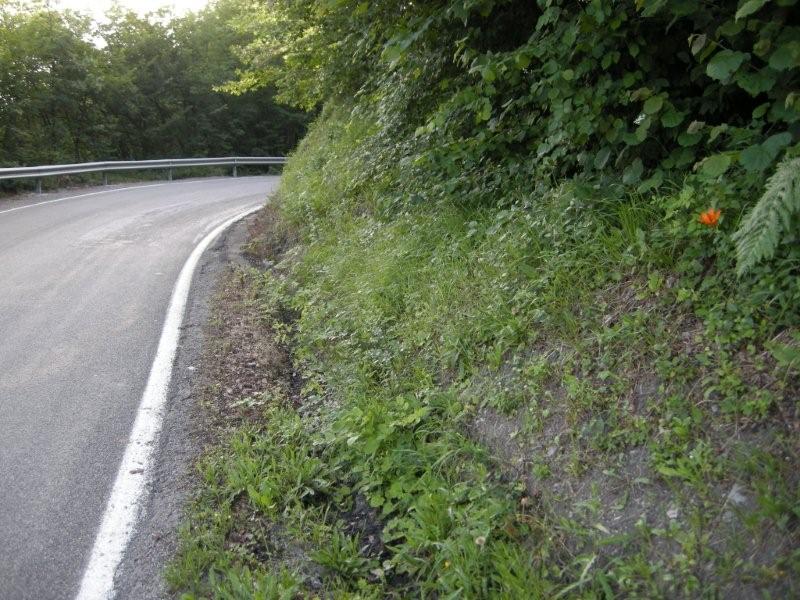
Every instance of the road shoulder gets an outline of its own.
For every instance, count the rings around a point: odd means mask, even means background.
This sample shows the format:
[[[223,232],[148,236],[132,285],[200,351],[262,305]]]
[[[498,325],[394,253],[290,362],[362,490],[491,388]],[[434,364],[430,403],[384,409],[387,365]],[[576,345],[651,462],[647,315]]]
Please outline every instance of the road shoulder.
[[[249,217],[233,226],[221,235],[204,255],[195,274],[185,314],[157,451],[138,525],[129,543],[115,578],[116,597],[122,599],[153,600],[169,597],[161,572],[176,550],[178,529],[186,503],[197,480],[193,466],[208,442],[207,428],[203,424],[204,418],[200,389],[200,367],[204,345],[204,338],[215,289],[228,266],[247,263],[240,250],[247,238],[248,225],[254,217]]]

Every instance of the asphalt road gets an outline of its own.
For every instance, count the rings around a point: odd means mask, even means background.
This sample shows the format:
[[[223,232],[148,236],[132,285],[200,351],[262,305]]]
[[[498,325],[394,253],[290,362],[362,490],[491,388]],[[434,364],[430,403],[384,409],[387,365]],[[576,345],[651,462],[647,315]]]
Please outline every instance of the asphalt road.
[[[277,176],[196,180],[155,186],[142,186],[14,210],[19,204],[0,203],[0,600],[74,598],[104,510],[150,370],[175,279],[193,247],[216,225],[252,206],[260,205],[277,184]]]

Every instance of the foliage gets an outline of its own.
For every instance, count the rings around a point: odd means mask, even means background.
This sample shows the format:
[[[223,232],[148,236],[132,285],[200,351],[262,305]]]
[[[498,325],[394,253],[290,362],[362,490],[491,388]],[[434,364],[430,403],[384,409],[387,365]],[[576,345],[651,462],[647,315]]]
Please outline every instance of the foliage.
[[[800,327],[797,224],[769,223],[777,197],[747,235],[767,235],[756,251],[772,251],[737,277],[736,231],[743,216],[752,213],[776,164],[791,164],[797,153],[797,21],[792,0],[701,3],[678,0],[588,1],[441,0],[434,2],[327,0],[251,2],[251,18],[236,25],[254,40],[237,51],[248,67],[226,88],[236,93],[273,82],[283,100],[322,111],[283,173],[280,210],[298,245],[275,268],[262,297],[298,318],[292,327],[295,367],[304,380],[300,417],[268,413],[266,431],[227,451],[212,479],[233,500],[246,490],[248,507],[262,518],[293,522],[292,536],[314,548],[303,564],[324,566],[321,591],[313,577],[300,577],[308,594],[374,597],[705,597],[798,595],[800,489],[797,484],[797,331]],[[223,541],[201,546],[207,531],[218,531],[211,503],[203,505],[179,565],[196,565],[180,586],[204,586],[209,568],[190,559],[199,546],[233,573],[259,557],[232,558]],[[367,517],[342,517],[361,498],[380,522],[383,553],[364,553],[349,525]],[[280,428],[303,433],[289,449]],[[252,492],[236,475],[241,469],[256,481]]]
[[[376,147],[374,115],[331,105],[298,150],[284,177],[282,211],[303,237],[303,258],[290,272],[291,305],[297,314],[297,358],[307,377],[338,400],[326,442],[334,460],[385,519],[384,538],[392,541],[393,565],[418,564],[423,583],[420,595],[464,590],[465,596],[488,597],[510,583],[508,563],[482,564],[467,540],[483,536],[496,543],[497,529],[479,530],[504,518],[484,516],[484,490],[519,490],[518,503],[534,489],[543,498],[541,508],[531,514],[532,529],[510,526],[521,537],[501,540],[504,547],[534,558],[527,579],[540,595],[663,596],[729,595],[744,586],[753,591],[795,589],[800,575],[788,549],[796,538],[797,485],[791,473],[799,454],[793,436],[794,364],[795,348],[771,342],[778,333],[800,327],[800,288],[790,274],[797,265],[791,248],[769,266],[760,263],[747,278],[737,278],[730,221],[710,230],[696,221],[705,198],[695,186],[648,198],[566,181],[553,190],[499,207],[464,204],[458,195],[437,203],[411,203],[389,214],[383,208],[390,185],[384,178],[356,184],[371,167]],[[490,480],[479,486],[473,477],[481,467],[472,439],[463,436],[500,412],[517,441],[489,439],[490,451],[501,465],[510,451],[510,484]],[[731,537],[753,540],[740,546],[722,540],[709,524],[734,482],[764,504],[743,506],[740,525],[725,517]],[[759,454],[765,463],[783,462],[784,468],[744,474],[742,454]],[[459,566],[462,578],[439,571],[438,587],[428,587],[426,564]],[[458,517],[444,523],[428,502],[447,504]],[[505,197],[525,198],[514,180],[500,186]],[[428,480],[424,472],[432,462],[449,483]],[[458,500],[464,476],[475,496]],[[646,469],[631,464],[637,451],[643,451]],[[774,549],[771,559],[753,562],[748,556],[765,556]],[[654,387],[647,396],[640,391],[647,380]],[[459,537],[459,527],[472,528],[469,536]],[[765,361],[768,347],[779,361]],[[664,519],[677,506],[680,517]]]
[[[115,6],[102,24],[71,11],[57,11],[42,3],[22,4],[0,2],[0,163],[5,166],[75,162],[105,159],[145,159],[180,156],[283,154],[294,146],[304,131],[305,116],[274,103],[272,90],[266,88],[235,98],[212,89],[233,76],[240,64],[230,47],[250,40],[229,24],[241,10],[236,0],[223,0],[199,12],[177,18],[163,11],[142,17]]]
[[[398,203],[413,198],[436,200],[456,194],[465,202],[497,203],[499,182],[551,182],[578,175],[601,182],[620,181],[641,194],[682,181],[687,172],[711,199],[721,186],[747,194],[741,206],[721,206],[723,211],[736,213],[752,205],[774,164],[798,139],[800,96],[795,92],[800,75],[800,32],[793,0],[712,4],[669,0],[567,2],[556,0],[458,0],[418,3],[303,0],[251,4],[253,18],[245,29],[255,37],[241,52],[249,67],[233,88],[243,89],[274,82],[282,99],[310,108],[331,99],[359,98],[359,109],[369,108],[379,115],[377,136],[385,140],[373,172],[389,170],[399,159],[407,176],[395,183]]]
[[[371,597],[687,597],[769,593],[776,597],[796,594],[800,573],[794,554],[800,503],[794,472],[798,457],[791,406],[798,388],[796,339],[787,345],[782,330],[800,327],[797,285],[779,285],[763,264],[754,266],[759,278],[736,278],[727,221],[710,230],[696,221],[704,199],[689,188],[645,202],[641,196],[611,193],[573,180],[535,198],[500,207],[463,204],[458,196],[438,203],[413,203],[390,213],[383,208],[399,170],[366,180],[381,144],[374,115],[330,103],[294,155],[283,177],[280,210],[300,241],[258,286],[263,315],[293,314],[294,367],[304,377],[300,415],[291,407],[267,411],[262,431],[238,434],[209,458],[208,476],[170,580],[179,588],[204,597],[222,593],[246,566],[256,581],[290,567],[302,594]],[[237,550],[228,532],[242,526],[254,535],[262,521],[286,526],[277,548],[297,544],[308,553],[298,562],[258,549]],[[749,501],[734,514],[727,502],[732,487]],[[481,422],[499,423],[499,435],[481,435]],[[383,543],[376,552],[355,524]],[[781,269],[791,270],[793,262],[779,258]],[[512,181],[503,192],[520,194]]]
[[[757,262],[773,256],[781,238],[787,239],[787,243],[798,244],[800,240],[797,236],[798,226],[797,217],[800,212],[800,159],[784,159],[777,167],[775,172],[768,181],[764,194],[745,218],[733,237],[736,243],[739,272],[743,274]]]

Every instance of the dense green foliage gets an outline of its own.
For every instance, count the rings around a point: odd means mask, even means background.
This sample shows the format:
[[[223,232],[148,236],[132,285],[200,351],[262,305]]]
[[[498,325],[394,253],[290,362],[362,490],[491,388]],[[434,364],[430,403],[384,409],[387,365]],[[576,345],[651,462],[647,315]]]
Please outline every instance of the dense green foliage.
[[[275,82],[283,99],[309,108],[332,98],[358,97],[360,110],[370,109],[377,117],[376,151],[367,176],[394,182],[386,197],[394,203],[455,197],[466,203],[507,203],[530,196],[532,179],[541,186],[572,176],[588,177],[604,186],[619,181],[641,193],[685,182],[713,205],[726,212],[727,227],[734,227],[741,213],[753,204],[773,166],[783,154],[796,155],[800,109],[800,24],[794,0],[708,4],[679,0],[563,2],[556,1],[472,0],[428,2],[331,0],[325,1],[256,3],[249,29],[256,39],[244,53],[251,65],[239,84],[242,89]],[[796,216],[783,241],[786,246],[796,242]],[[402,167],[404,177],[388,178],[384,173]]]
[[[252,4],[253,18],[242,25],[255,39],[241,52],[249,66],[231,91],[275,83],[282,99],[307,108],[325,106],[284,173],[280,202],[283,224],[299,240],[255,286],[266,326],[294,343],[295,366],[304,378],[302,417],[275,397],[261,402],[282,405],[210,458],[204,469],[208,484],[173,571],[175,586],[201,596],[291,596],[480,598],[785,597],[797,595],[800,584],[800,412],[800,245],[798,241],[798,16],[792,0],[707,3],[680,0],[579,2],[479,0],[404,1],[278,0]],[[270,546],[233,544],[229,533],[243,523],[281,523],[308,554],[300,564]],[[376,553],[347,522],[362,497],[379,517],[385,547]],[[698,219],[709,208],[721,209],[721,217]],[[280,318],[286,314],[298,317],[290,329]]]
[[[738,267],[742,274],[760,260],[772,257],[782,237],[796,243],[800,241],[791,231],[797,224],[794,216],[800,212],[800,159],[795,158],[782,161],[768,182],[763,196],[746,218],[734,236],[740,261]]]
[[[231,49],[234,45],[247,43],[250,37],[237,31],[232,24],[242,12],[236,1],[221,1],[200,12],[177,18],[163,12],[143,17],[115,8],[101,24],[71,12],[59,12],[43,4],[21,5],[3,0],[0,4],[0,165],[7,166],[80,162],[94,160],[237,155],[280,155],[292,148],[303,134],[305,118],[301,112],[277,105],[269,87],[236,97],[213,89],[234,77],[241,63]]]
[[[775,302],[764,283],[740,287],[727,250],[728,267],[717,271],[708,257],[715,251],[720,231],[684,230],[695,217],[687,195],[620,198],[572,181],[539,196],[535,203],[500,208],[449,203],[419,204],[389,217],[376,210],[382,197],[382,182],[350,187],[368,163],[375,125],[348,107],[329,108],[302,143],[284,175],[281,201],[282,227],[301,235],[300,245],[270,259],[278,263],[270,273],[248,275],[265,327],[295,343],[295,366],[304,376],[302,419],[275,393],[240,400],[275,407],[207,459],[202,468],[205,485],[169,580],[192,597],[433,597],[724,597],[796,594],[800,573],[797,549],[800,512],[796,407],[800,370],[797,328],[797,296]],[[353,523],[371,516],[355,510],[363,497],[381,521],[384,548],[376,552]],[[281,318],[298,314],[294,327]]]

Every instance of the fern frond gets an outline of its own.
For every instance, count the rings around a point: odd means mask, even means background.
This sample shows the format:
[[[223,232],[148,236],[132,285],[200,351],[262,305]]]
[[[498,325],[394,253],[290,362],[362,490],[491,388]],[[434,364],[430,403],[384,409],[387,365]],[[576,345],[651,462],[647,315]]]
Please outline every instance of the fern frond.
[[[790,229],[792,216],[800,212],[800,158],[786,158],[778,164],[775,172],[767,182],[764,193],[755,206],[747,215],[733,236],[736,245],[737,263],[737,273],[742,276],[754,265],[762,260],[771,258],[780,242],[783,234]]]

